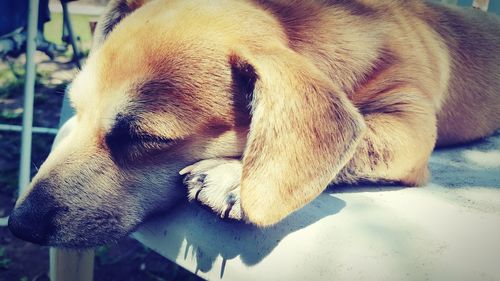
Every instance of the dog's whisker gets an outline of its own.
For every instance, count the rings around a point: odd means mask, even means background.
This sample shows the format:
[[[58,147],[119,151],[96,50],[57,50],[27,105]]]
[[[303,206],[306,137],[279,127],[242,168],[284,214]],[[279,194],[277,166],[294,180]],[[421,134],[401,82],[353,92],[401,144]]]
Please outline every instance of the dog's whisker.
[[[35,163],[36,162],[32,161],[32,164],[36,171],[37,173],[39,170],[39,169]]]

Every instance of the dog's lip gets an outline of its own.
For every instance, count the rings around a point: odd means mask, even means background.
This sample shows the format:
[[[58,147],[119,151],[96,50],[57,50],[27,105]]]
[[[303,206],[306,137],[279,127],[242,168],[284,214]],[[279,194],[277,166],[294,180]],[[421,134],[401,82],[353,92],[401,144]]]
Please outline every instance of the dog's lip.
[[[68,241],[62,241],[58,239],[54,239],[52,240],[48,239],[46,243],[41,246],[48,246],[52,247],[65,249],[84,250],[89,250],[97,247],[111,244],[115,243],[118,239],[104,239],[100,241],[84,241],[86,240],[78,241],[74,240]]]
[[[89,250],[97,247],[102,246],[108,245],[116,243],[128,235],[136,231],[142,224],[147,218],[144,218],[138,223],[133,226],[125,232],[121,232],[117,234],[110,235],[110,233],[105,233],[95,234],[89,237],[85,237],[83,233],[82,234],[69,239],[57,235],[49,237],[45,243],[40,245],[54,247],[58,248],[79,250]]]

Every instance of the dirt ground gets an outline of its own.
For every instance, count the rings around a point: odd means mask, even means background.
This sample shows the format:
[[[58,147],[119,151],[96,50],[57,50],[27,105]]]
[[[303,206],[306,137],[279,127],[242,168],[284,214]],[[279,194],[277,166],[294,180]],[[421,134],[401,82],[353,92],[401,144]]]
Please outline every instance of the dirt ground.
[[[116,245],[101,247],[96,250],[94,280],[98,281],[129,280],[200,280],[199,278],[174,264],[130,238],[126,238]],[[53,62],[41,54],[37,54],[37,75],[34,126],[57,127],[59,118],[59,113],[65,87],[77,71],[73,64],[68,62],[68,58],[64,56],[57,57]],[[49,258],[48,248],[39,246],[16,239],[5,227],[0,227],[0,281],[15,281],[48,280]],[[22,113],[23,69],[24,57],[8,61],[0,61],[0,124],[21,124]],[[17,193],[17,178],[18,174],[20,134],[16,132],[10,132],[0,131],[0,217],[7,216],[14,204]],[[48,155],[54,135],[35,134],[33,138],[32,166],[33,174]]]

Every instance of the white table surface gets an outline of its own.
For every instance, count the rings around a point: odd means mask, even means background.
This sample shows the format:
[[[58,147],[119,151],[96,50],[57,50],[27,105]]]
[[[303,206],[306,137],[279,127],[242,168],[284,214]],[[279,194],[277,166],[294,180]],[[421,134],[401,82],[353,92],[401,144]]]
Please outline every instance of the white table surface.
[[[270,229],[261,229],[244,223],[223,221],[206,209],[195,204],[181,203],[166,215],[148,222],[133,236],[147,246],[185,268],[206,279],[213,280],[433,280],[500,280],[500,131],[494,136],[471,145],[435,151],[431,160],[432,179],[428,186],[421,188],[382,187],[378,186],[330,188],[314,201]]]

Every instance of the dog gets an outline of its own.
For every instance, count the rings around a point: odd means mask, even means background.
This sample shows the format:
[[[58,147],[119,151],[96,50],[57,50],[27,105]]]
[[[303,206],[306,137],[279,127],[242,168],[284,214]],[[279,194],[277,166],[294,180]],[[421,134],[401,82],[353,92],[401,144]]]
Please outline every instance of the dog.
[[[261,227],[273,225],[314,199],[330,184],[367,182],[393,182],[409,186],[424,186],[429,176],[428,161],[434,147],[460,144],[488,136],[500,127],[500,19],[478,10],[464,10],[421,1],[373,0],[307,0],[297,1],[275,0],[113,0],[97,26],[93,47],[85,66],[72,83],[69,96],[76,111],[70,132],[58,144],[33,179],[27,192],[19,198],[9,220],[10,230],[19,237],[36,243],[61,247],[84,248],[113,242],[133,231],[149,216],[167,210],[186,195],[183,178],[189,198],[209,207],[222,217],[243,220]]]

